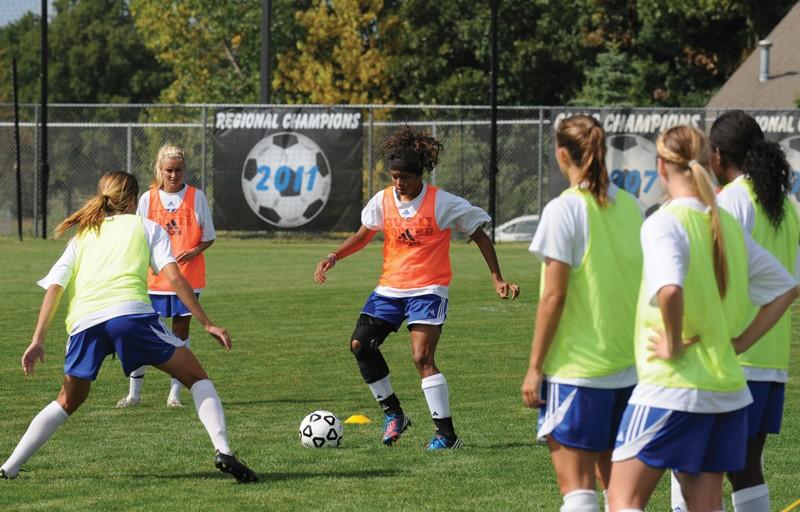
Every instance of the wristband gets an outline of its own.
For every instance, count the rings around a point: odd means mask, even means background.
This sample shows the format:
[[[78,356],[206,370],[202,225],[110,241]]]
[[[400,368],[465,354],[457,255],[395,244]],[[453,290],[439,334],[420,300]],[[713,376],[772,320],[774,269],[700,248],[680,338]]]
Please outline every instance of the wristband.
[[[337,254],[335,252],[327,255],[326,258],[327,259],[330,261],[331,261],[331,265],[332,267],[335,266],[336,262],[337,262],[338,258]]]

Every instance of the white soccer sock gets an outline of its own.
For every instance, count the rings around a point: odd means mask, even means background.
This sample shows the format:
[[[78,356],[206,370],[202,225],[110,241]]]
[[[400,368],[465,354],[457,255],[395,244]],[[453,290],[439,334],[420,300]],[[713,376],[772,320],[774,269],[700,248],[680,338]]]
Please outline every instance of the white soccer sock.
[[[607,489],[602,491],[603,496],[604,510],[606,512],[610,512],[611,510],[608,499],[608,493]]]
[[[563,504],[559,511],[563,512],[599,512],[597,493],[593,490],[582,489],[570,492],[563,496]]]
[[[671,510],[674,512],[688,512],[688,507],[682,493],[680,484],[673,472],[670,472],[671,478]]]
[[[443,374],[439,373],[422,379],[421,386],[427,402],[431,415],[433,419],[441,419],[451,417],[449,402],[449,391],[446,379]]]
[[[70,416],[57,401],[52,401],[34,417],[25,433],[9,458],[0,468],[4,470],[7,476],[11,478],[17,476],[21,465],[25,463],[56,431]]]
[[[128,397],[132,399],[139,400],[141,397],[141,392],[143,383],[143,379],[147,365],[138,368],[132,372],[131,371],[129,382],[129,392]]]
[[[220,399],[212,382],[208,379],[204,379],[196,382],[190,389],[194,401],[197,414],[207,431],[216,450],[228,455],[233,454],[229,446],[224,413]]]
[[[764,484],[759,485],[743,489],[732,493],[732,500],[734,512],[769,512],[770,508],[770,499],[768,486]]]
[[[390,396],[394,393],[390,380],[390,376],[389,375],[377,381],[367,384],[370,390],[377,401],[383,400]]]

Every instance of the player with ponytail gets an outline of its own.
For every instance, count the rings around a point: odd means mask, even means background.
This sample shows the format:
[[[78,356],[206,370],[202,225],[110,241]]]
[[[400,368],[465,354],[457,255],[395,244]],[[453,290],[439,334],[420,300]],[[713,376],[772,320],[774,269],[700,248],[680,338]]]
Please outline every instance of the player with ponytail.
[[[722,511],[722,478],[725,471],[739,471],[744,467],[747,430],[747,405],[753,401],[736,357],[755,343],[781,316],[797,295],[794,278],[772,257],[743,231],[734,218],[717,206],[707,165],[709,152],[707,140],[699,130],[688,126],[676,126],[665,131],[657,140],[658,174],[670,200],[644,222],[641,233],[644,267],[637,310],[634,340],[639,381],[632,394],[617,437],[609,495],[611,510],[643,510],[665,469],[673,469],[690,511]],[[750,301],[761,306],[755,318],[749,312]]]
[[[212,323],[179,270],[171,249],[168,236],[158,224],[133,214],[139,189],[135,176],[119,171],[104,174],[99,181],[96,195],[88,200],[85,205],[57,226],[56,236],[77,225],[77,231],[59,260],[38,284],[46,290],[32,340],[21,359],[25,375],[32,374],[37,361],[44,362],[44,345],[49,327],[65,290],[69,292],[66,323],[68,335],[63,382],[59,396],[36,416],[11,455],[0,467],[0,478],[16,478],[22,466],[85,401],[105,357],[116,352],[126,376],[141,365],[152,365],[169,374],[191,390],[198,416],[205,427],[216,450],[215,464],[218,469],[231,474],[241,482],[257,482],[257,476],[234,456],[229,446],[223,409],[218,394],[198,360],[160,320],[151,305],[147,292],[147,273],[149,268],[166,277],[175,291],[210,335],[229,351],[231,347],[231,339],[226,330]]]
[[[556,129],[556,161],[571,186],[545,207],[529,251],[542,260],[542,290],[537,311],[529,367],[521,389],[523,401],[528,407],[539,407],[538,437],[547,441],[563,501],[562,511],[598,511],[598,497],[595,490],[597,473],[605,490],[610,479],[611,453],[622,414],[636,379],[633,345],[634,316],[642,262],[639,235],[642,219],[641,207],[634,197],[610,182],[605,164],[606,143],[604,133],[597,120],[590,116],[576,115],[562,121]]]
[[[710,166],[720,182],[725,185],[718,197],[719,204],[735,218],[749,235],[776,258],[791,275],[797,276],[798,241],[800,243],[800,222],[796,208],[789,196],[791,188],[791,169],[778,143],[766,141],[759,125],[750,115],[736,109],[724,113],[714,121],[710,133],[711,154]],[[754,402],[748,408],[747,462],[743,470],[727,474],[733,489],[734,510],[740,512],[765,512],[770,510],[769,493],[762,470],[762,458],[767,434],[777,434],[780,430],[784,397],[784,387],[788,377],[791,334],[791,319],[788,311],[769,332],[753,347],[739,356]]]
[[[432,171],[437,163],[442,143],[425,133],[405,128],[389,136],[383,145],[392,184],[375,195],[361,211],[362,227],[316,265],[314,280],[322,285],[326,280],[326,274],[337,262],[365,247],[378,231],[383,231],[383,272],[377,286],[364,305],[349,344],[363,378],[385,414],[383,444],[393,446],[411,423],[391,385],[388,366],[379,348],[391,332],[396,332],[405,321],[410,334],[413,358],[436,431],[427,447],[428,451],[461,448],[462,444],[455,431],[450,410],[448,383],[436,364],[434,357],[448,309],[448,292],[451,275],[449,248],[451,231],[456,230],[469,236],[476,244],[489,267],[495,292],[503,299],[516,299],[520,288],[503,280],[493,245],[481,226],[490,219],[486,212],[463,199],[424,182],[423,175]]]

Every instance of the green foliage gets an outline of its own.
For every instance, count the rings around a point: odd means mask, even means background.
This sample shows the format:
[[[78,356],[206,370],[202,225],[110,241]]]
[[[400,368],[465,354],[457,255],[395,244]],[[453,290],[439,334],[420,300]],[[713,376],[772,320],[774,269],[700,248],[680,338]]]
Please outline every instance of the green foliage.
[[[145,46],[134,26],[125,0],[56,0],[53,4],[55,12],[48,29],[49,47],[49,98],[51,102],[116,103],[149,102],[154,100],[167,84],[170,76],[169,69],[157,63]],[[17,56],[20,82],[20,102],[39,102],[40,44],[40,18],[30,13],[19,20],[0,29],[0,83],[10,85],[0,90],[0,101],[9,101],[12,96],[10,75],[11,57]]]

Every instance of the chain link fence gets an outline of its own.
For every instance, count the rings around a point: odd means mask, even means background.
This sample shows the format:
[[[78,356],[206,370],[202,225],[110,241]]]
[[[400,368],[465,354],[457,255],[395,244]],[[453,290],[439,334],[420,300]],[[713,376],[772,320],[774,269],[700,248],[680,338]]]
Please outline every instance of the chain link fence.
[[[213,208],[213,114],[219,105],[57,105],[48,108],[48,139],[50,174],[47,193],[48,232],[93,194],[100,174],[109,170],[125,170],[136,175],[143,189],[151,182],[155,155],[162,144],[173,141],[187,150],[187,182],[205,190]],[[490,111],[488,107],[366,106],[351,107],[361,111],[363,127],[363,179],[362,204],[389,182],[380,146],[388,134],[407,125],[415,129],[424,129],[443,142],[444,148],[438,165],[431,177],[433,183],[487,210],[489,206]],[[547,198],[546,185],[551,137],[548,128],[550,111],[542,108],[499,107],[498,112],[498,162],[496,212],[496,225],[523,214],[539,213]],[[41,198],[39,105],[20,105],[21,182],[23,235],[41,237]],[[0,103],[0,236],[16,235],[17,216],[13,106]]]

